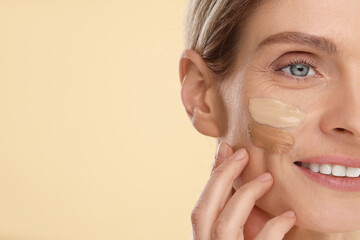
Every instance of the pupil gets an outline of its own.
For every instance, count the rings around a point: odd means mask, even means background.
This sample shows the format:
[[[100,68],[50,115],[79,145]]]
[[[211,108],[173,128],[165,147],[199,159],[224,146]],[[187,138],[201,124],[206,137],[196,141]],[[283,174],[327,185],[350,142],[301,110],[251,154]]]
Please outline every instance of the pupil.
[[[301,64],[295,64],[297,65],[292,65],[290,69],[291,73],[297,76],[306,76],[309,71],[309,67]]]

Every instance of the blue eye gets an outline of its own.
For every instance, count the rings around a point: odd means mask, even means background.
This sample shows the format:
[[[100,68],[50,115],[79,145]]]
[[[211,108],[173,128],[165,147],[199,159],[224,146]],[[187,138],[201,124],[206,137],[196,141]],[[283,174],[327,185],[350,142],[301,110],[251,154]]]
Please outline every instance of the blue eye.
[[[318,74],[313,70],[319,67],[314,62],[310,62],[304,59],[302,60],[294,59],[296,60],[290,60],[287,64],[282,67],[275,69],[275,71],[280,71],[284,72],[293,77],[297,79],[304,79],[309,76],[315,76]]]
[[[310,73],[309,77],[310,76],[315,76],[316,73],[315,73],[313,69],[308,66],[307,66],[303,64],[297,64],[295,65],[293,64],[286,67],[282,68],[286,73],[293,75],[297,77],[303,77],[307,76],[308,73]]]

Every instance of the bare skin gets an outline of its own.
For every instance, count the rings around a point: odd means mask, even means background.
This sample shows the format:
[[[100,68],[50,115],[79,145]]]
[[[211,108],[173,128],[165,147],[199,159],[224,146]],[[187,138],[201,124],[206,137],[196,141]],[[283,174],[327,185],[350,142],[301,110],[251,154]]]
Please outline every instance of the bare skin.
[[[235,151],[245,147],[248,154],[246,166],[237,165],[231,161],[219,160],[224,164],[217,164],[221,170],[216,170],[215,177],[211,176],[203,194],[193,212],[195,238],[200,239],[241,239],[243,233],[246,240],[255,239],[262,231],[270,220],[275,223],[281,214],[292,209],[296,216],[296,223],[271,224],[279,239],[292,240],[314,239],[319,240],[345,240],[360,239],[360,192],[352,191],[348,192],[338,191],[321,186],[300,173],[293,163],[299,159],[317,155],[342,155],[360,158],[360,42],[360,33],[358,29],[360,21],[360,2],[356,0],[337,1],[333,0],[295,0],[291,1],[274,0],[266,3],[252,16],[243,30],[243,35],[235,65],[235,71],[229,78],[219,82],[198,53],[186,48],[180,57],[179,68],[181,87],[181,98],[187,114],[195,129],[204,135],[216,138],[218,143],[225,142]],[[291,150],[285,154],[270,154],[261,148],[254,146],[247,134],[247,127],[251,118],[248,113],[247,104],[252,97],[270,97],[295,105],[306,112],[307,116],[299,126],[285,129],[295,138],[295,143]],[[314,41],[304,38],[309,44],[289,41],[275,44],[268,44],[257,50],[257,45],[269,36],[284,32],[294,32],[329,39],[336,45],[337,54],[325,51],[323,47],[314,47]],[[265,184],[255,184],[254,179],[264,172],[271,172],[273,181],[266,189]],[[298,64],[306,71],[306,76],[301,76],[290,70],[293,60],[307,61]],[[239,180],[243,183],[231,196],[231,185]],[[200,211],[211,215],[212,222],[202,217],[196,217]],[[228,199],[218,199],[224,194],[230,194]],[[197,206],[206,202],[212,203],[201,208]],[[246,196],[255,196],[259,198],[245,200]],[[222,209],[222,205],[230,207]],[[237,216],[229,216],[230,212]]]

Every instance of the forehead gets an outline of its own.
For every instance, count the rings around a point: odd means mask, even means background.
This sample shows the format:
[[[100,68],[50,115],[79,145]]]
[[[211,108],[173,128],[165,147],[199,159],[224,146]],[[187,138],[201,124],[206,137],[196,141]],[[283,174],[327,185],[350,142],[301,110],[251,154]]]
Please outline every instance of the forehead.
[[[255,50],[262,41],[271,35],[286,31],[293,32],[295,31],[317,36],[321,36],[333,41],[343,54],[347,51],[351,54],[357,51],[360,57],[360,33],[359,29],[360,17],[360,1],[356,0],[339,1],[335,0],[271,0],[265,2],[249,19],[242,32],[242,36],[246,36],[242,40],[242,44],[246,45],[248,49]]]

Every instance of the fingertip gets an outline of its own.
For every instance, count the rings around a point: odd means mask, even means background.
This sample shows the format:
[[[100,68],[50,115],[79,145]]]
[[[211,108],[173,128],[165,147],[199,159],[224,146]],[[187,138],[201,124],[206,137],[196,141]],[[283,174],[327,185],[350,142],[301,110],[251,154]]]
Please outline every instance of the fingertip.
[[[273,218],[266,222],[266,223],[263,228],[260,232],[255,238],[254,240],[265,239],[283,239],[284,235],[290,231],[295,224],[296,222],[296,216],[294,212],[295,211],[289,210],[280,215]]]
[[[290,210],[285,212],[281,215],[280,216],[284,218],[284,221],[286,221],[286,224],[291,226],[295,225],[296,221],[296,213],[295,215],[294,211]]]
[[[217,147],[216,153],[215,155],[215,159],[219,159],[221,156],[223,152],[224,148],[224,143],[222,142],[218,144]]]
[[[218,159],[223,159],[227,158],[231,155],[233,151],[231,147],[225,142],[221,142],[217,147],[216,154],[215,158]]]
[[[284,216],[290,218],[295,218],[295,214],[294,211],[290,210],[285,212],[280,216]]]
[[[226,150],[225,157],[226,158],[230,157],[233,153],[233,149],[232,148],[228,143],[224,142],[223,142],[225,146],[226,149],[225,152]]]

